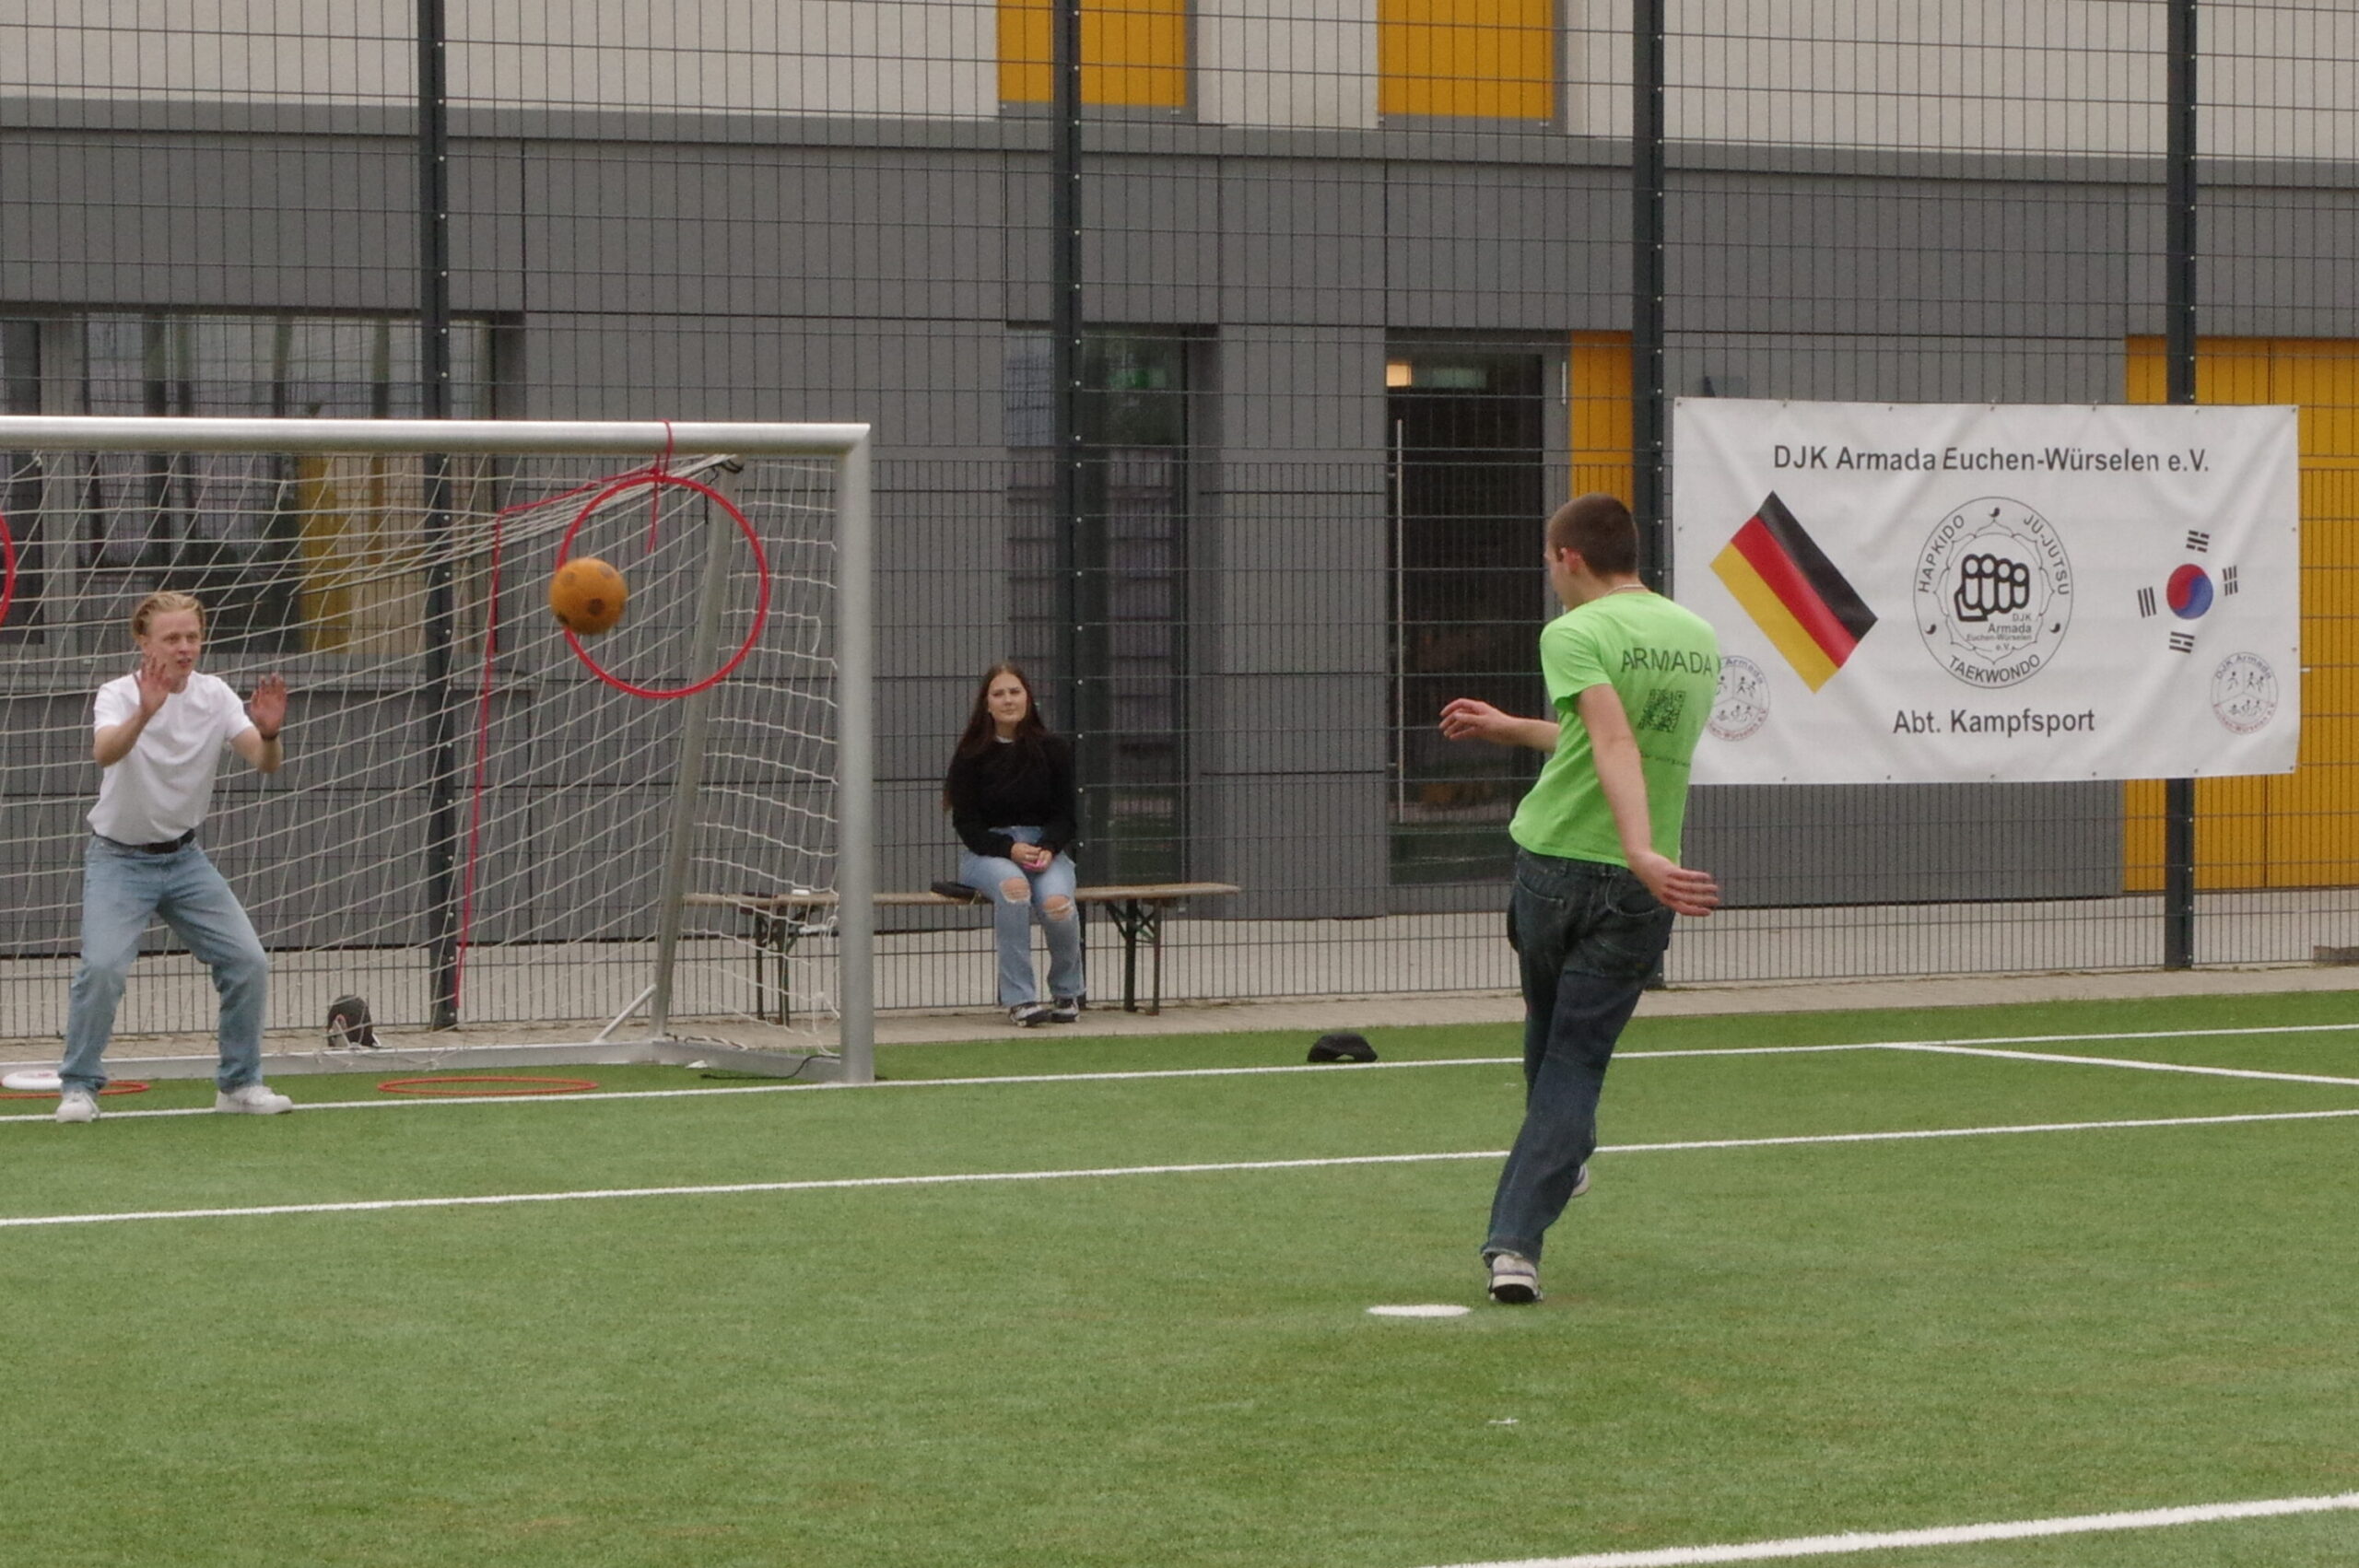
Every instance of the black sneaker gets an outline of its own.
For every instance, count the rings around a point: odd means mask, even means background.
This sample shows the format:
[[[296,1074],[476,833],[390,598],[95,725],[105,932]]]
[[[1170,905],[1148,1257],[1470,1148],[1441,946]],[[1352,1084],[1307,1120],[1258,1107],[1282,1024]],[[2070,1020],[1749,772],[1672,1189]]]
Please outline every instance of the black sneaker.
[[[1078,997],[1057,997],[1049,1010],[1048,1021],[1056,1024],[1070,1024],[1077,1021],[1086,1004],[1085,999]]]
[[[1037,1026],[1051,1021],[1054,1010],[1047,1003],[1033,1001],[1015,1005],[1009,1009],[1008,1019],[1011,1024],[1021,1027]]]

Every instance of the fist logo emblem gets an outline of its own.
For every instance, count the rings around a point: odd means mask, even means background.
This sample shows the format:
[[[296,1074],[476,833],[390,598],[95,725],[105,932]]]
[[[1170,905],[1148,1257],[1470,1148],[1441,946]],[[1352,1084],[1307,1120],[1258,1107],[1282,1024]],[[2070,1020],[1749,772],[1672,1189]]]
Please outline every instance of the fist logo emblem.
[[[2074,585],[2072,569],[2059,530],[2028,505],[2007,497],[1983,497],[1949,510],[1930,531],[1913,570],[1912,586],[1920,637],[1929,654],[1959,682],[1983,690],[2010,686],[2034,677],[2051,661],[2069,629]]]

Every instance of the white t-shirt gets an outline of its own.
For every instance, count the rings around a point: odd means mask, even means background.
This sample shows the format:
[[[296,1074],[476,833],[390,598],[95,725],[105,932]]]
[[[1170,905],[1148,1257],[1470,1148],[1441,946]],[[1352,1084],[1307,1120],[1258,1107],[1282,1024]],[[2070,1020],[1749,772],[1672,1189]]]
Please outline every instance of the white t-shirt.
[[[252,725],[241,700],[226,682],[204,673],[192,673],[183,690],[170,696],[147,724],[129,754],[102,771],[98,802],[87,819],[94,832],[118,842],[134,845],[169,841],[197,826],[205,815],[221,752],[230,738]],[[94,730],[104,730],[135,719],[140,705],[135,675],[126,675],[103,685],[96,696]]]

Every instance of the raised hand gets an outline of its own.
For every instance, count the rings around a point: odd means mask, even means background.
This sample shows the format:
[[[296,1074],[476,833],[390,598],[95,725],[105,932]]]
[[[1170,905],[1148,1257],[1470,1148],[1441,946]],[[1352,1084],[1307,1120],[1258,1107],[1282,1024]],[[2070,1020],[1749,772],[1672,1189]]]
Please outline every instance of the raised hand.
[[[260,678],[247,707],[248,715],[261,738],[265,742],[276,739],[284,724],[287,706],[287,686],[283,678],[276,674],[267,674]]]
[[[163,656],[147,652],[142,657],[135,677],[140,704],[140,718],[144,720],[153,717],[164,705],[169,696],[183,689],[186,684],[188,672],[176,667]]]

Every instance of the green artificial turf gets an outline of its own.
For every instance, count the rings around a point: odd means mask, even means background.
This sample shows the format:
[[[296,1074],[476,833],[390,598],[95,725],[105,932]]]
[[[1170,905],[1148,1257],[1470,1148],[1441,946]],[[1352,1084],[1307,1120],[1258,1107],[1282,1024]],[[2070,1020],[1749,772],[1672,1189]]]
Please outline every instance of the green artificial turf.
[[[11,1491],[1,1557],[45,1564],[1326,1564],[1391,1568],[2036,1518],[2359,1490],[2359,1243],[2345,1191],[2359,1117],[1703,1149],[1698,1141],[2359,1108],[2359,1088],[1887,1050],[1692,1057],[1759,1046],[2336,1023],[2323,998],[1888,1013],[1640,1021],[1610,1080],[1596,1186],[1552,1235],[1541,1307],[1483,1305],[1474,1247],[1521,1089],[1512,1062],[1041,1083],[926,1083],[920,1079],[1298,1064],[1299,1036],[1019,1039],[880,1050],[880,1088],[767,1091],[675,1069],[580,1069],[609,1090],[701,1089],[674,1097],[375,1107],[374,1080],[289,1079],[303,1111],[284,1118],[111,1116],[93,1128],[6,1125],[2,1217],[1419,1154],[1463,1159],[0,1228],[0,1299],[18,1357],[0,1425]],[[2359,1513],[1828,1558],[1962,1568],[2347,1564],[2359,1557]],[[2045,1043],[2011,1048],[2359,1078],[2359,1033]],[[1512,1057],[1515,1029],[1367,1030],[1388,1062]],[[1464,1303],[1454,1320],[1376,1319],[1382,1303]],[[201,1086],[162,1085],[107,1108],[201,1105]]]

